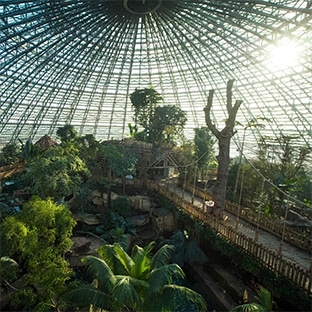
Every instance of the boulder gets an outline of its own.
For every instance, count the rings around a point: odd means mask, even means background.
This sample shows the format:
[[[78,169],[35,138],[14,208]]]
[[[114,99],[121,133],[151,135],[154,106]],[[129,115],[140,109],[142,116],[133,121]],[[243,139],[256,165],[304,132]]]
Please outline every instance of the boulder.
[[[92,255],[97,256],[97,251],[96,253],[97,248],[98,248],[106,242],[101,239],[94,236],[84,237],[86,236],[74,236],[70,239],[72,239],[73,243],[71,250],[72,251],[70,255],[69,256],[69,261],[72,266],[82,266],[84,265],[81,261],[82,258],[88,255]]]
[[[137,227],[143,226],[149,223],[150,221],[150,215],[148,214],[141,214],[143,215],[139,215],[131,217],[127,219],[129,222],[135,226],[139,226]]]
[[[294,226],[303,227],[312,228],[312,221],[293,210],[290,209],[287,214],[286,223],[287,225]]]
[[[73,215],[74,220],[78,222],[78,221],[83,222],[89,225],[96,225],[101,224],[101,220],[100,216],[92,214],[84,213],[78,213]]]
[[[133,208],[137,210],[148,212],[150,212],[152,204],[151,199],[147,196],[139,195],[134,196],[130,197],[130,203]]]
[[[121,196],[116,193],[112,192],[111,193],[111,201],[116,199],[120,197]],[[108,195],[107,193],[103,193],[102,196],[103,202],[106,204],[108,201]]]
[[[155,222],[158,232],[162,233],[165,232],[172,232],[176,230],[176,224],[174,215],[172,212],[165,208],[158,208],[154,210],[153,214]]]
[[[97,191],[99,190],[94,190],[91,195],[91,200],[93,204],[101,206],[104,205],[103,197],[102,196],[101,192]]]

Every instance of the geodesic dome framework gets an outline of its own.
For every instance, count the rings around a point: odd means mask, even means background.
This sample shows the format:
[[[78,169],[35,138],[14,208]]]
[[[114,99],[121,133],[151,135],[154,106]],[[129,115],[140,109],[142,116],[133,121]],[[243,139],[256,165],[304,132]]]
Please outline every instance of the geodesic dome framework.
[[[281,134],[295,136],[297,144],[311,147],[312,123],[311,85],[312,81],[312,20],[311,1],[263,0],[248,1],[161,0],[39,0],[35,1],[3,0],[0,9],[0,49],[1,53],[0,74],[0,135],[1,145],[13,139],[37,139],[45,134],[55,136],[56,129],[67,123],[72,124],[81,134],[92,133],[99,139],[123,138],[129,136],[128,123],[133,123],[133,111],[129,95],[137,88],[145,88],[152,85],[162,96],[165,104],[176,105],[187,112],[188,122],[184,132],[188,138],[193,138],[195,127],[205,126],[204,108],[210,88],[215,90],[212,116],[216,125],[222,130],[226,116],[226,84],[229,79],[235,79],[232,98],[244,100],[237,115],[237,133],[233,138],[234,142],[246,141],[245,148],[252,150],[259,135],[277,137]],[[246,127],[251,119],[259,119],[266,128]]]

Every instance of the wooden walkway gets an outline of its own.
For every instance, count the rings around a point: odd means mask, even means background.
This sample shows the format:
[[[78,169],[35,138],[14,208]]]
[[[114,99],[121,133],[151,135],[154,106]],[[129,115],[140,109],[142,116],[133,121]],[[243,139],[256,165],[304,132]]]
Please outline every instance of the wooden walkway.
[[[238,217],[227,211],[229,218],[225,222],[217,219],[211,215],[207,215],[203,209],[203,203],[204,199],[198,196],[194,196],[194,191],[191,193],[172,183],[158,183],[146,180],[145,182],[148,189],[156,191],[177,204],[180,207],[219,233],[232,243],[243,249],[249,254],[257,258],[260,263],[261,263],[277,274],[286,278],[310,295],[312,295],[311,256],[311,252],[305,251],[294,246],[284,241],[272,233],[266,231],[261,228],[258,228],[242,219],[237,220]]]

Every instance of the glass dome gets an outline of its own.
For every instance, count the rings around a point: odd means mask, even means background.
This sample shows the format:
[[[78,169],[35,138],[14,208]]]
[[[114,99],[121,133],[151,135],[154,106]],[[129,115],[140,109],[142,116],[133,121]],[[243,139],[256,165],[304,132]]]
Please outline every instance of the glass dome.
[[[246,142],[245,148],[253,152],[257,138],[261,135],[277,138],[282,134],[296,137],[297,144],[311,146],[312,126],[312,13],[310,0],[294,0],[251,1],[231,0],[227,1],[211,0],[44,0],[38,1],[4,0],[0,7],[0,47],[1,51],[0,72],[0,146],[11,140],[31,138],[35,140],[46,134],[54,137],[57,128],[71,123],[80,134],[92,134],[100,140],[123,138],[129,136],[128,123],[133,122],[134,111],[129,96],[137,88],[153,87],[163,96],[164,104],[176,105],[187,112],[188,121],[185,130],[186,137],[192,139],[194,135],[193,128],[205,126],[204,109],[210,89],[215,89],[212,117],[218,128],[223,129],[226,117],[226,84],[229,79],[235,79],[232,98],[243,100],[236,119],[238,123],[233,141],[240,145],[243,138]],[[245,127],[251,119],[259,119],[265,128]]]

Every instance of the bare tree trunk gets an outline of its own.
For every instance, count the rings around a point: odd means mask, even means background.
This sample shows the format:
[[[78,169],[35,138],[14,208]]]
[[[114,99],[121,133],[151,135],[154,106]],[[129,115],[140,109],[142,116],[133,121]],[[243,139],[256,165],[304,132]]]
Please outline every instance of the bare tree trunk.
[[[235,134],[234,129],[235,124],[235,120],[238,109],[242,103],[242,101],[238,99],[232,107],[232,87],[235,80],[229,80],[227,84],[227,106],[228,118],[226,121],[226,125],[220,132],[211,121],[210,111],[211,112],[214,90],[210,90],[207,105],[204,109],[205,115],[206,124],[218,140],[219,146],[219,154],[217,157],[218,163],[217,180],[214,188],[213,195],[215,204],[214,213],[217,217],[222,217],[226,195],[227,188],[228,170],[230,162],[230,144],[232,136]]]
[[[214,212],[218,217],[222,213],[226,196],[227,186],[228,174],[228,170],[230,162],[230,142],[231,136],[221,137],[218,140],[219,150],[219,154],[217,157],[218,164],[217,175],[217,179],[213,191],[213,195],[215,206]]]

